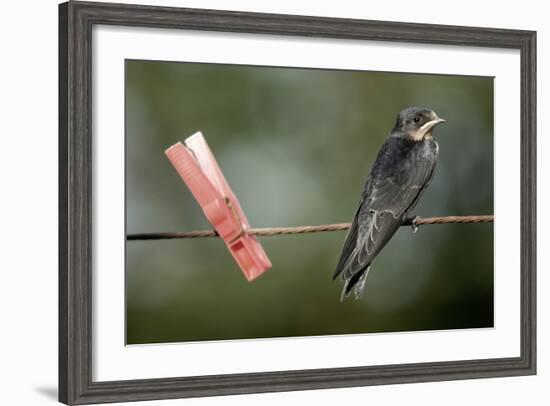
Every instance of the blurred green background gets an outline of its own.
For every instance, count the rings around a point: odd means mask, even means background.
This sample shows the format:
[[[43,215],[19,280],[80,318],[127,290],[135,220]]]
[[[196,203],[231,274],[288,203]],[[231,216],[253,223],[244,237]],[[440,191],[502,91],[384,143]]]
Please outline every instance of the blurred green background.
[[[377,152],[392,127],[398,112],[409,105],[432,108],[448,121],[434,132],[441,148],[435,177],[413,214],[423,216],[493,214],[493,79],[479,77],[262,67],[127,60],[126,67],[126,233],[181,231],[211,228],[199,207],[164,155],[164,149],[201,129],[253,227],[306,225],[351,221],[362,187]],[[339,301],[342,284],[331,279],[346,232],[260,238],[274,266],[252,284],[247,282],[220,239],[150,241],[128,241],[126,245],[127,344],[192,341],[489,327],[493,325],[493,225],[452,225],[424,226],[414,235],[409,227],[402,227],[374,262],[362,301]]]

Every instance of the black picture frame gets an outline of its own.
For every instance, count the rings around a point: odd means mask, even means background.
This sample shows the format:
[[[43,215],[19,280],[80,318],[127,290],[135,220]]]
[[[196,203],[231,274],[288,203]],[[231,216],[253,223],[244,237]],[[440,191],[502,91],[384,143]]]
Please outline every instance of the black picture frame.
[[[59,5],[59,401],[68,404],[80,404],[222,395],[434,381],[536,374],[536,32],[515,30],[311,17],[290,15],[267,14],[70,1]],[[257,373],[249,373],[175,378],[98,382],[92,380],[92,210],[92,76],[92,27],[96,24],[266,34],[449,45],[518,49],[521,56],[521,320],[521,350],[519,357],[475,360]]]

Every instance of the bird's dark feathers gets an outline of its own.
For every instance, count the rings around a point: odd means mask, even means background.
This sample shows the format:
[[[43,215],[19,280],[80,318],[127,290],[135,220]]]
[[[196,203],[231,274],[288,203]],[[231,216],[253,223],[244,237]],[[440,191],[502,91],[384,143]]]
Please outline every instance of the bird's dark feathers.
[[[407,213],[415,206],[420,196],[432,178],[438,152],[437,143],[431,138],[420,141],[413,141],[404,137],[397,137],[392,135],[386,141],[380,150],[367,180],[356,212],[345,240],[340,259],[333,277],[340,275],[345,284],[342,295],[346,298],[355,285],[357,298],[362,294],[365,279],[371,262],[398,229]]]

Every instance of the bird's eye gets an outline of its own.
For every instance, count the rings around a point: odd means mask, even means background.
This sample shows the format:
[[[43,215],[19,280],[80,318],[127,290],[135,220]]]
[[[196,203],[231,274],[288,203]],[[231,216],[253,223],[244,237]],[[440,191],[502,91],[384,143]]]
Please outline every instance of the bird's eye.
[[[416,123],[419,123],[421,119],[419,116],[417,116],[414,118],[414,122]]]

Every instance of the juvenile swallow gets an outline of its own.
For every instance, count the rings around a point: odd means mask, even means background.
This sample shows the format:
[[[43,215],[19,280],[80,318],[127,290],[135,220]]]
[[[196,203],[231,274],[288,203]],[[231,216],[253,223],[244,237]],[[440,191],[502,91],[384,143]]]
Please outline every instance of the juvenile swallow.
[[[401,111],[389,136],[379,151],[370,173],[366,180],[359,204],[344,243],[341,255],[334,274],[334,279],[339,275],[345,284],[341,296],[341,301],[348,296],[354,287],[356,300],[362,296],[371,264],[374,259],[408,217],[410,213],[429,184],[433,176],[439,149],[438,144],[432,135],[433,128],[444,121],[435,112],[429,109],[414,107],[410,107]]]

